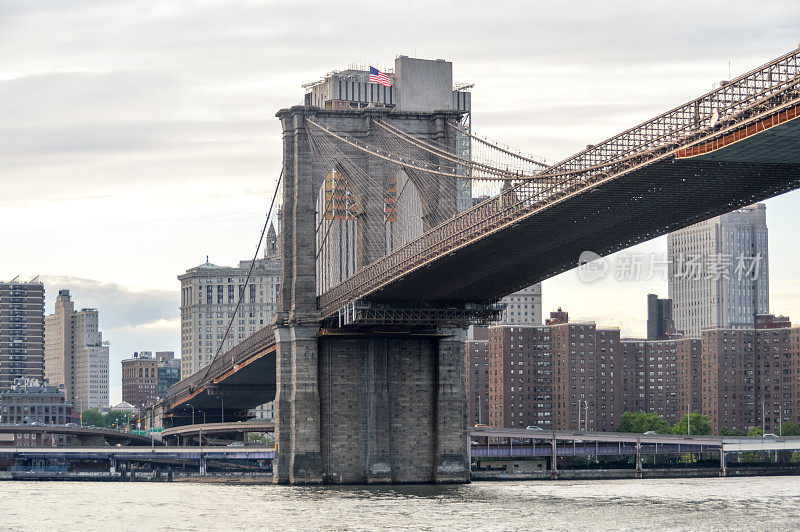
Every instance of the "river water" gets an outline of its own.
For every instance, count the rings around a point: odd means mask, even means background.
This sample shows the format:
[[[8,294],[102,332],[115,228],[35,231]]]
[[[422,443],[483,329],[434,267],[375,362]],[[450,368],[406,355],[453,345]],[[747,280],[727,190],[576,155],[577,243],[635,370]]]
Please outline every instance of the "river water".
[[[573,481],[482,482],[458,486],[340,487],[291,487],[176,483],[0,482],[0,529],[5,530],[195,530],[364,530],[389,529],[438,530],[487,530],[574,529],[699,530],[787,530],[800,528],[800,476],[696,479]]]

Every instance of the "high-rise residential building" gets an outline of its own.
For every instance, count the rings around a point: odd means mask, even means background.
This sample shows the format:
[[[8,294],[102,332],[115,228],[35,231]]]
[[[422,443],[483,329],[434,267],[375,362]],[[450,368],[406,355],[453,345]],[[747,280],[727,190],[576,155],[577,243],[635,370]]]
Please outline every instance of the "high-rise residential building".
[[[701,410],[701,347],[700,340],[687,338],[659,340],[627,339],[621,341],[621,363],[618,367],[621,391],[619,405],[622,412],[649,412],[658,414],[671,424],[677,423],[685,412]]]
[[[468,425],[487,424],[489,401],[489,333],[487,327],[473,326],[469,330],[467,339],[465,343],[465,363],[466,391],[468,399]]]
[[[488,416],[484,413],[483,422],[491,426],[516,428],[530,426],[539,426],[544,429],[560,428],[554,421],[554,387],[553,354],[549,327],[493,326],[489,328],[487,375],[489,397]],[[468,403],[475,404],[477,398],[472,395]]]
[[[698,338],[704,328],[744,328],[753,327],[755,315],[769,313],[768,242],[765,204],[755,204],[690,226],[670,234],[668,238],[669,272],[669,296],[672,301],[672,313],[676,329],[686,336]]]
[[[755,343],[755,329],[745,329],[713,328],[704,330],[702,334],[703,402],[703,412],[709,415],[716,431],[722,426],[734,430],[746,430],[750,427],[759,425],[761,410],[757,405],[759,395],[757,374],[758,360]]]
[[[550,326],[493,326],[489,328],[488,352],[486,368],[480,367],[480,358],[472,361],[471,371],[488,370],[489,412],[486,423],[493,426],[524,427],[529,425],[555,429],[615,430],[619,422],[617,369],[620,356],[620,334],[617,328],[598,328],[592,323],[561,323]],[[476,398],[470,388],[469,404],[475,403]]]
[[[655,294],[648,294],[647,299],[647,340],[663,340],[675,335],[675,329],[674,322],[672,318],[672,301],[669,299],[661,299]]]
[[[69,290],[60,290],[55,305],[55,312],[45,318],[45,376],[51,384],[63,387],[68,402],[72,403],[77,411],[106,408],[109,404],[109,347],[103,344],[102,333],[99,329],[99,314],[97,309],[84,308],[78,311],[74,309]]]
[[[620,329],[597,327],[594,323],[568,322],[566,312],[560,310],[553,314],[552,324],[544,326],[493,326],[488,328],[488,342],[476,326],[474,337],[468,338],[465,347],[469,423],[481,422],[495,426],[516,427],[534,425],[544,428],[612,431],[618,429],[622,413],[641,411],[657,413],[671,423],[677,423],[686,411],[702,411],[702,361],[700,340],[683,338],[651,341],[640,339],[620,339]],[[488,395],[488,406],[478,395]]]
[[[269,325],[276,310],[281,279],[280,262],[276,231],[271,225],[267,237],[265,256],[257,259],[246,292],[244,286],[252,260],[240,261],[238,267],[217,266],[208,262],[190,269],[178,277],[181,283],[181,378],[185,378],[210,363],[217,352],[224,353],[255,332]],[[227,327],[236,310],[237,302],[242,291],[242,301],[224,344],[220,347]]]
[[[643,411],[657,414],[673,425],[687,412],[699,412],[710,417],[715,433],[723,429],[746,431],[752,427],[761,427],[765,432],[779,434],[785,421],[800,423],[800,386],[796,377],[800,372],[800,327],[793,327],[786,316],[758,315],[752,328],[704,328],[701,338],[676,338],[659,340],[619,339],[619,330],[598,328],[592,323],[563,322],[539,327],[494,326],[484,329],[475,327],[465,346],[468,416],[469,424],[482,422],[493,426],[515,428],[531,425],[552,429],[612,431],[617,429],[622,413]]]
[[[16,279],[10,282],[0,282],[0,390],[10,387],[17,378],[26,378],[42,379],[44,375],[44,285],[38,281],[18,282]]]
[[[154,353],[158,363],[158,397],[161,398],[165,397],[168,389],[180,380],[180,359],[176,359],[173,351],[163,351]]]
[[[796,423],[800,423],[800,386],[796,377],[800,372],[800,327],[792,327],[787,317],[767,315],[757,317],[756,326],[750,329],[705,329],[702,334],[703,382],[703,412],[710,416],[715,431],[725,428],[744,432],[751,427],[763,428],[765,432],[780,434],[782,421],[790,420]]]

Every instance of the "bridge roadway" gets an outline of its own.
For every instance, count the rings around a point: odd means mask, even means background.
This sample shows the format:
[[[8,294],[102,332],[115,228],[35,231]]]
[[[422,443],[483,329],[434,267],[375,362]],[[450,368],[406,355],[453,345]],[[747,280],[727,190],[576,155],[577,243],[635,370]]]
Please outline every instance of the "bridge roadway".
[[[533,178],[518,184],[446,222],[368,266],[318,298],[320,315],[328,326],[374,322],[392,324],[390,317],[376,307],[391,305],[401,316],[403,307],[447,307],[492,302],[509,293],[577,266],[581,252],[592,251],[602,256],[708,218],[800,187],[800,88],[800,50],[795,50],[698,98],[576,154]],[[190,423],[192,407],[205,412],[211,422],[246,419],[246,410],[275,398],[275,338],[267,327],[169,390],[167,397],[152,410],[149,422],[167,427]],[[332,333],[324,327],[320,335]]]
[[[273,400],[276,392],[275,351],[275,338],[271,327],[264,327],[223,355],[215,358],[212,363],[169,388],[166,397],[147,410],[146,421],[149,426],[161,426],[168,428],[191,424],[193,410],[196,418],[200,416],[211,423],[222,423],[226,421],[245,421],[247,410]]]
[[[143,436],[131,433],[118,431],[113,429],[103,428],[77,427],[72,427],[53,425],[30,425],[8,424],[0,424],[0,433],[23,434],[63,435],[78,436],[99,436],[105,438],[110,444],[121,443],[129,443],[133,445],[148,446],[152,444],[150,436]],[[157,439],[155,445],[163,445]]]

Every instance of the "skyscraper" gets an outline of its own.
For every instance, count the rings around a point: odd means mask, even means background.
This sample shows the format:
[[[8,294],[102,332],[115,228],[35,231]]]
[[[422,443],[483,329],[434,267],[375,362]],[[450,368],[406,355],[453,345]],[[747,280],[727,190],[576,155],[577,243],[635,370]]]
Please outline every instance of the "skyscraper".
[[[63,386],[68,402],[72,402],[78,411],[94,408],[106,408],[109,404],[109,379],[108,375],[109,349],[102,341],[102,333],[99,329],[99,314],[97,309],[84,308],[76,312],[68,290],[60,290],[55,305],[55,312],[45,318],[45,376],[52,385]]]
[[[39,282],[0,282],[0,389],[4,389],[12,385],[16,378],[27,378],[42,379],[44,370],[44,285]]]
[[[647,299],[647,340],[657,340],[666,339],[675,334],[675,329],[674,322],[672,318],[672,301],[669,299],[659,299],[656,294],[648,294]]]
[[[234,314],[239,296],[243,289],[252,261],[240,261],[238,267],[217,266],[208,262],[190,269],[178,277],[181,283],[181,378],[185,378],[211,362],[219,347],[229,323]],[[269,325],[276,310],[280,283],[280,259],[275,228],[270,226],[267,236],[267,245],[264,257],[256,260],[250,280],[234,322],[220,351],[224,353],[255,332]]]
[[[755,204],[693,225],[672,233],[668,236],[669,270],[669,296],[673,303],[673,317],[677,331],[698,339],[702,329],[712,327],[734,328],[753,327],[755,315],[769,313],[768,244],[765,204]]]

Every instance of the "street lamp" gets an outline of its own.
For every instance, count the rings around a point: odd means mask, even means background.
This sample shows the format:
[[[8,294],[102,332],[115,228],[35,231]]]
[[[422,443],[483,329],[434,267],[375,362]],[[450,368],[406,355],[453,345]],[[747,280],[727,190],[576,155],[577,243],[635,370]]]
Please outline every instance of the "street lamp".
[[[196,424],[195,423],[195,407],[191,404],[189,404],[185,405],[188,406],[192,408],[192,425]]]
[[[586,400],[585,402],[584,400],[585,410],[584,423],[585,431],[589,432],[588,431],[588,400]]]
[[[224,422],[224,398],[222,397],[220,397],[221,401],[221,422],[225,423]]]
[[[206,413],[204,411],[200,410],[196,411],[203,414],[203,422],[205,425],[206,421]]]

